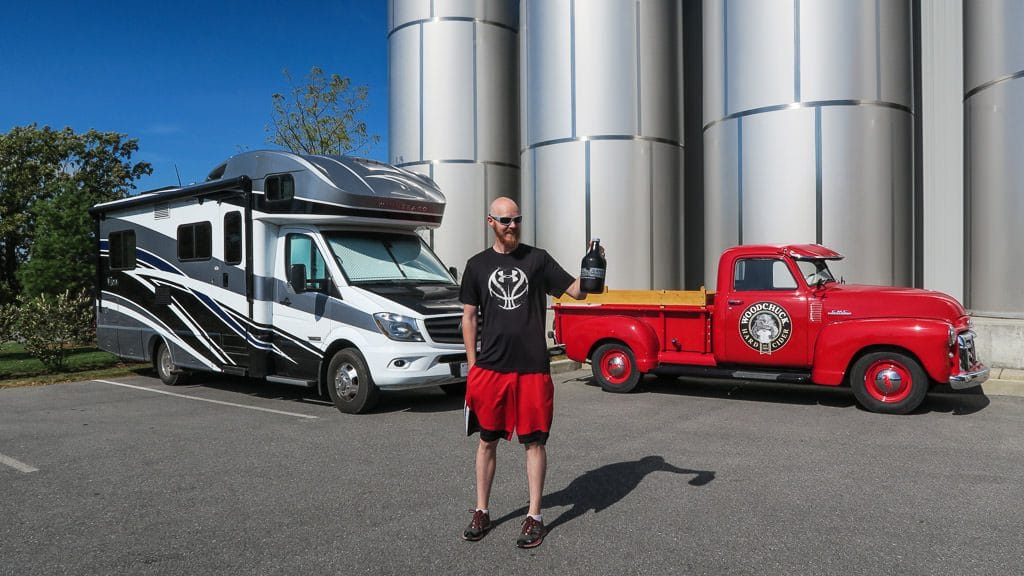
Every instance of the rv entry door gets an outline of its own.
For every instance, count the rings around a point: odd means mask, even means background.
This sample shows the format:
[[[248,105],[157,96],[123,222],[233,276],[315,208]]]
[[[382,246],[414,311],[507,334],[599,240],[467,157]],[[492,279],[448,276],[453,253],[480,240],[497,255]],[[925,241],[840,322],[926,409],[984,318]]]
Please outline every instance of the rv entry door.
[[[276,355],[273,370],[277,375],[313,381],[317,379],[317,371],[326,338],[333,328],[333,322],[325,315],[328,308],[330,284],[329,276],[322,253],[316,242],[316,238],[307,231],[286,229],[279,240],[275,270],[275,300],[273,304],[275,335],[275,344],[284,356]]]

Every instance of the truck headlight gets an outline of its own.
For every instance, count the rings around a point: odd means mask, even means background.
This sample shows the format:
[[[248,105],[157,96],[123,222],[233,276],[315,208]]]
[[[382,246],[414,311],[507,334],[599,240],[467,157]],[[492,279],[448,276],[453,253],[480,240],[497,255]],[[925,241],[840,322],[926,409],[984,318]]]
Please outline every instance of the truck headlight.
[[[956,341],[956,333],[954,328],[950,325],[948,328],[948,347],[952,349]]]
[[[373,314],[373,316],[382,333],[392,340],[412,342],[422,342],[424,339],[417,326],[416,319],[392,313],[383,312]]]

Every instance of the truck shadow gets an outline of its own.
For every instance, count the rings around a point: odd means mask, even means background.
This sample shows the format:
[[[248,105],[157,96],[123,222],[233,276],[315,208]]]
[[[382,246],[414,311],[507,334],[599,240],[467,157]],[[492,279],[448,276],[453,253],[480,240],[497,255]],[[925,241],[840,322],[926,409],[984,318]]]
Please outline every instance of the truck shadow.
[[[856,401],[850,388],[845,386],[836,387],[812,385],[788,384],[740,380],[721,380],[684,377],[646,376],[636,387],[636,392],[711,398],[716,398],[803,405],[817,405],[829,407],[863,409]],[[953,415],[968,415],[981,411],[990,404],[990,400],[978,389],[959,391],[952,390],[948,385],[938,385],[933,387],[921,405],[909,414],[946,413]],[[590,386],[599,387],[591,377],[583,380]]]
[[[589,511],[600,512],[619,502],[639,486],[648,475],[657,472],[667,472],[686,476],[693,475],[687,482],[690,486],[698,487],[706,485],[715,479],[715,471],[679,468],[665,461],[664,457],[653,455],[635,460],[613,463],[585,472],[559,491],[543,495],[543,509],[570,507],[553,520],[546,522],[546,529],[550,531],[581,516]],[[507,521],[524,517],[528,510],[528,506],[523,506],[493,521],[494,527]]]

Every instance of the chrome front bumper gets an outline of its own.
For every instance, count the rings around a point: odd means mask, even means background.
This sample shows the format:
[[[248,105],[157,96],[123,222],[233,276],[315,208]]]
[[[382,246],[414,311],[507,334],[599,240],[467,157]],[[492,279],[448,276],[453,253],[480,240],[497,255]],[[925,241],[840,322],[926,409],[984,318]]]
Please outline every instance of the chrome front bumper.
[[[989,379],[990,369],[989,367],[978,365],[975,370],[970,371],[951,376],[949,382],[952,389],[962,389],[969,388],[980,385]]]
[[[957,335],[958,359],[960,374],[951,375],[949,380],[950,386],[954,389],[964,389],[980,385],[989,379],[990,369],[978,360],[975,344],[976,335],[971,329]]]

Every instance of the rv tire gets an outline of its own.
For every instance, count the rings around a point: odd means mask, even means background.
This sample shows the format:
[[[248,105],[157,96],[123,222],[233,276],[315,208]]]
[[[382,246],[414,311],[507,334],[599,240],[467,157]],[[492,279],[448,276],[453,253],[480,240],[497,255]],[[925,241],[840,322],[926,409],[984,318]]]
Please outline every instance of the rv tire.
[[[326,386],[334,404],[342,413],[359,414],[369,411],[376,405],[378,398],[378,390],[373,381],[364,359],[359,351],[353,348],[346,348],[337,352],[333,357],[328,367]]]
[[[162,382],[167,385],[174,386],[184,383],[185,373],[176,367],[173,363],[171,355],[168,347],[165,342],[160,342],[157,347],[153,360],[154,364],[154,369]]]

